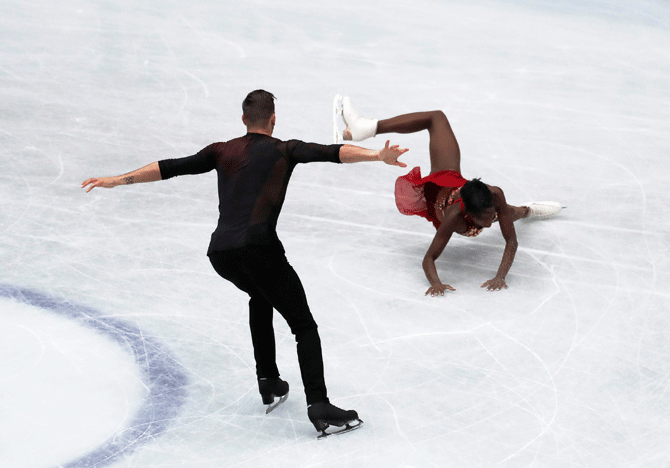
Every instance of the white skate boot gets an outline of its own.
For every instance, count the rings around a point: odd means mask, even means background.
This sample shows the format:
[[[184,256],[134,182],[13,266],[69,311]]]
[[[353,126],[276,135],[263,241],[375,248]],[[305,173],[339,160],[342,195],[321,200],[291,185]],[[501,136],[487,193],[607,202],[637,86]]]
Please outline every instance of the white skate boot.
[[[544,218],[551,217],[559,213],[562,209],[562,205],[556,202],[544,201],[539,202],[529,202],[519,205],[521,206],[529,208],[528,218],[532,218],[537,217]]]
[[[333,107],[334,113],[334,135],[335,143],[340,143],[344,140],[353,141],[361,141],[376,136],[378,119],[367,118],[363,118],[354,110],[348,97],[343,97],[340,95],[336,95],[334,101]],[[341,136],[337,129],[337,117],[341,114],[346,127]]]

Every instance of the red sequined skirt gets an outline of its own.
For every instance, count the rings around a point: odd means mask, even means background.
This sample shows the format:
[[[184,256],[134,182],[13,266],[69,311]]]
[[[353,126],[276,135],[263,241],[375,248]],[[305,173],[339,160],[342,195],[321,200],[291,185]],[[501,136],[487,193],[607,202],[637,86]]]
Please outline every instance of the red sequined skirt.
[[[409,173],[404,176],[398,177],[395,188],[395,198],[398,209],[402,214],[409,215],[417,215],[423,217],[432,222],[436,229],[439,228],[440,223],[437,218],[435,212],[435,204],[437,195],[442,187],[451,187],[455,189],[463,186],[468,181],[457,171],[441,171],[434,173],[422,178],[421,175],[420,167],[414,167]]]

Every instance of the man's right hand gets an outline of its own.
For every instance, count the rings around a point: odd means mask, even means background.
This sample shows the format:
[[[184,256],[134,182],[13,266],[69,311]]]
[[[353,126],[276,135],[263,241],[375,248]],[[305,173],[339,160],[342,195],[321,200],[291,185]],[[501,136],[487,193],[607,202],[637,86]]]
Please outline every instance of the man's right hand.
[[[82,188],[85,188],[90,185],[86,191],[88,194],[93,188],[98,187],[111,188],[115,187],[120,184],[118,177],[100,177],[98,178],[92,178],[88,179],[82,183]]]

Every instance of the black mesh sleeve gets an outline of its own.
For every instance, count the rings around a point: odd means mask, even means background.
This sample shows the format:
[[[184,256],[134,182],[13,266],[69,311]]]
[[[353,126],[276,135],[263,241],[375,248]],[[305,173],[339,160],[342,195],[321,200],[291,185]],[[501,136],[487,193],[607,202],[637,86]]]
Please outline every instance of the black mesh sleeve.
[[[297,163],[324,162],[341,163],[339,156],[340,149],[343,145],[337,144],[329,145],[325,145],[313,143],[307,143],[297,140],[292,140],[288,142],[288,147],[291,158]]]
[[[194,155],[186,157],[174,159],[166,159],[158,162],[162,179],[164,180],[183,175],[192,175],[205,173],[215,169],[215,157],[210,145]]]

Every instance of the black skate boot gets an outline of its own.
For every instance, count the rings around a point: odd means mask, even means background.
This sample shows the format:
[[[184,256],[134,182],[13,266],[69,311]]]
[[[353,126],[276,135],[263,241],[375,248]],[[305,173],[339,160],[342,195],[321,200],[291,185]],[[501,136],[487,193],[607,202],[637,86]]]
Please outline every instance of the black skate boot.
[[[262,397],[263,404],[268,405],[266,409],[266,414],[271,412],[284,402],[285,402],[288,397],[289,389],[289,384],[280,378],[258,378],[259,391]],[[279,401],[274,404],[275,397],[279,397]]]
[[[357,412],[353,410],[343,410],[331,404],[327,401],[322,401],[308,406],[308,416],[317,431],[321,432],[317,439],[321,439],[330,435],[348,432],[359,428],[363,422],[358,416]],[[326,432],[326,429],[331,426],[343,427],[345,428],[336,431]]]

